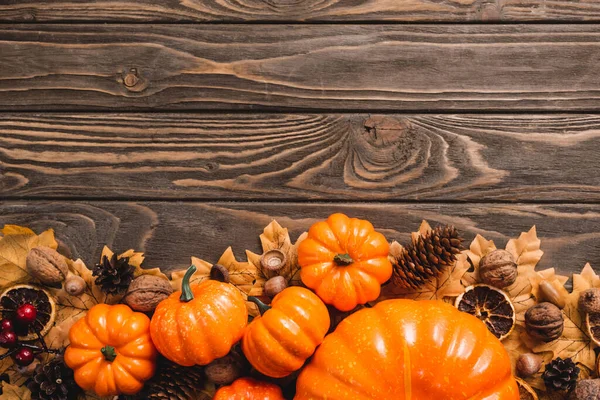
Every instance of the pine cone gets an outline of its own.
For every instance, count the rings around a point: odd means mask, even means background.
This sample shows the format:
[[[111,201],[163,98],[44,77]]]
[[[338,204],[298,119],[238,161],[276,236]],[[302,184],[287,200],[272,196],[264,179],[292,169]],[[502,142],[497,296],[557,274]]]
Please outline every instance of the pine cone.
[[[580,370],[572,360],[571,358],[561,359],[563,358],[558,357],[546,365],[545,370],[542,376],[547,390],[552,391],[560,391],[567,392],[574,388],[577,382]]]
[[[73,371],[67,367],[61,357],[57,357],[47,363],[38,365],[35,370],[32,378],[27,386],[32,395],[32,400],[75,400],[80,392],[79,387],[75,384]]]
[[[93,276],[96,276],[95,283],[100,286],[101,290],[108,294],[120,294],[126,292],[133,278],[135,268],[129,264],[129,258],[127,257],[118,258],[116,254],[114,254],[110,259],[106,256],[102,257],[101,263],[97,264],[93,269]]]
[[[438,276],[441,271],[446,267],[453,265],[456,260],[456,256],[462,249],[461,245],[462,241],[457,230],[452,226],[439,226],[434,229],[424,236],[419,236],[418,239],[402,250],[401,254],[396,258],[394,258],[394,271],[393,278],[394,284],[399,287],[416,289],[432,278]]]
[[[205,380],[203,370],[200,366],[188,367],[180,366],[161,357],[159,361],[157,371],[154,377],[149,381],[145,385],[141,392],[135,395],[134,399],[145,400],[210,400],[211,396],[202,391]]]

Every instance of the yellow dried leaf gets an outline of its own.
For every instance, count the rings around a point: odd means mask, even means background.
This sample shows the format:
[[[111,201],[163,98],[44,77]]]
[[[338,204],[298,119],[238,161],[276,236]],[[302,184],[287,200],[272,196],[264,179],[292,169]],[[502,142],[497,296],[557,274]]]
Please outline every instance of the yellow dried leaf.
[[[128,264],[135,267],[134,272],[134,277],[137,277],[141,275],[152,275],[159,276],[163,278],[168,279],[166,275],[158,268],[148,269],[144,269],[141,267],[143,262],[145,258],[143,252],[137,252],[132,249],[130,249],[117,256],[118,259],[126,257],[129,258]],[[105,255],[109,260],[114,254],[113,250],[104,245],[101,256],[101,261]]]
[[[600,278],[594,271],[588,262],[584,267],[580,274],[573,274],[573,292],[581,292],[591,288],[600,287]]]
[[[475,238],[471,243],[469,249],[465,251],[473,266],[473,271],[469,271],[463,276],[462,281],[464,286],[470,286],[479,282],[479,265],[481,258],[497,248],[492,240],[489,241],[482,236],[477,234]]]
[[[4,236],[0,240],[0,272],[0,289],[13,284],[26,282],[31,279],[26,270],[26,259],[27,255],[32,248],[39,246],[44,246],[56,249],[58,245],[54,237],[54,231],[50,229],[38,235],[29,229],[7,224],[1,231]]]
[[[457,259],[455,263],[452,267],[444,269],[438,277],[429,280],[428,282],[416,289],[406,289],[397,287],[394,285],[386,285],[383,289],[379,301],[391,298],[407,298],[417,300],[428,300],[437,299],[441,300],[447,297],[455,297],[463,293],[465,289],[461,282],[461,278],[470,267],[467,256],[464,252],[457,255]]]
[[[19,386],[5,382],[2,382],[2,395],[0,395],[0,400],[31,400],[31,393],[26,386]]]
[[[190,279],[190,283],[197,284],[201,283],[201,282],[210,278],[210,271],[213,265],[201,259],[195,257],[191,257],[191,264],[195,266],[196,270]],[[174,290],[177,291],[181,290],[181,284],[184,276],[188,268],[175,271],[171,272],[171,285]]]
[[[416,242],[420,236],[424,236],[428,234],[432,229],[428,222],[425,220],[423,220],[417,232],[412,232],[411,234],[411,238],[413,242]]]
[[[527,232],[522,232],[518,239],[510,239],[506,246],[506,250],[514,256],[519,268],[519,274],[523,270],[533,270],[543,255],[543,251],[540,249],[541,241],[537,236],[536,227],[534,226]]]

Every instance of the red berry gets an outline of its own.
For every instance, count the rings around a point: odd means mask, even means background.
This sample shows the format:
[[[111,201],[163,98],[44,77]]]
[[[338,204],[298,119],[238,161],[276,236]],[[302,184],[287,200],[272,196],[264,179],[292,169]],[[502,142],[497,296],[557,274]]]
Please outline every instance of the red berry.
[[[17,323],[27,326],[34,322],[37,316],[37,311],[35,307],[31,304],[24,304],[19,306],[17,310],[16,317]]]
[[[15,363],[20,366],[27,366],[31,364],[34,360],[34,354],[31,349],[27,348],[22,348],[15,354],[14,359]]]
[[[5,331],[9,331],[9,332],[14,330],[13,326],[13,322],[9,319],[5,319],[7,318],[0,320],[0,330],[4,332]]]
[[[7,348],[11,348],[15,347],[18,341],[17,335],[14,332],[10,331],[4,331],[0,333],[0,347]]]

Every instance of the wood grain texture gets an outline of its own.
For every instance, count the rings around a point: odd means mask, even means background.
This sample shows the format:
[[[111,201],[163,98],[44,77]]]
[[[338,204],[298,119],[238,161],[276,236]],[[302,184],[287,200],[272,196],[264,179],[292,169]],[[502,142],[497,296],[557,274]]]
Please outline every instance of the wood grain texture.
[[[600,25],[321,25],[317,27],[305,25],[65,25],[0,25],[0,110],[56,110],[79,109],[108,110],[157,109],[332,110],[519,110],[600,110],[600,74],[596,73],[600,52]]]
[[[212,114],[0,114],[0,198],[67,198],[158,199],[359,200],[518,201],[522,202],[545,201],[587,202],[600,200],[600,117],[592,115],[431,115]]]
[[[177,1],[173,0],[108,1],[84,0],[78,1],[4,0],[0,5],[0,21],[13,22],[55,22],[78,21],[107,22],[199,22],[212,21],[222,22],[241,21],[397,21],[402,22],[415,21],[438,22],[494,21],[600,21],[600,3],[596,0],[583,1],[565,0],[546,1],[542,0],[452,0],[448,1],[432,0],[216,0]]]
[[[243,260],[245,248],[259,253],[258,235],[273,218],[289,229],[294,240],[313,223],[328,216],[331,212],[344,212],[352,216],[369,219],[390,240],[394,239],[404,243],[410,240],[409,232],[416,230],[421,220],[426,219],[432,224],[455,224],[469,241],[479,233],[503,247],[507,240],[536,225],[545,252],[539,268],[557,267],[564,275],[580,270],[587,260],[597,267],[600,261],[600,205],[499,205],[481,204],[457,205],[339,204],[299,204],[243,203],[99,202],[59,202],[51,203],[29,202],[3,202],[0,206],[0,225],[8,223],[26,225],[37,231],[54,227],[58,238],[70,248],[74,257],[82,257],[89,266],[99,258],[102,246],[106,244],[118,251],[134,248],[147,254],[145,266],[161,268],[166,271],[187,267],[191,254],[214,262],[230,244],[239,260]]]

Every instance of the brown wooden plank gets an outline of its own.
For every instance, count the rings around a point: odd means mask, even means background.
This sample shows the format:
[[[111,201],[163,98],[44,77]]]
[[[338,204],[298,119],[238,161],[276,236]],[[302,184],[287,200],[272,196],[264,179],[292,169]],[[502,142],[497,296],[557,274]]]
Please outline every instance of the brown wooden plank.
[[[215,199],[359,200],[522,201],[556,201],[587,202],[600,200],[600,117],[592,115],[418,115],[225,114],[19,114],[0,114],[0,198],[25,198]]]
[[[374,0],[280,1],[246,0],[227,2],[215,0],[201,0],[184,2],[173,0],[100,1],[92,0],[73,1],[5,0],[0,5],[0,21],[14,22],[77,21],[112,22],[198,22],[215,21],[219,22],[246,21],[394,21],[402,22],[417,21],[433,22],[502,21],[600,21],[600,3],[596,0],[585,1],[563,0],[549,1],[539,0],[493,0],[489,1],[467,0],[440,1],[434,0],[408,0],[386,1]]]
[[[0,27],[0,110],[126,109],[237,109],[406,110],[600,110],[600,74],[596,73],[600,50],[600,25],[590,25],[249,25],[55,25],[5,25]]]
[[[104,243],[119,251],[134,248],[146,253],[146,266],[162,268],[167,271],[188,266],[191,254],[214,262],[230,244],[239,260],[244,259],[244,249],[259,251],[258,234],[274,218],[289,229],[294,240],[314,222],[334,212],[343,212],[356,217],[367,218],[391,240],[395,239],[405,244],[409,239],[409,232],[417,229],[421,220],[426,219],[432,224],[444,223],[455,224],[467,239],[471,240],[477,232],[503,247],[507,240],[536,224],[545,254],[539,264],[540,268],[557,267],[564,275],[580,270],[588,260],[597,268],[600,257],[600,248],[597,244],[600,237],[600,205],[504,205],[476,204],[457,205],[391,204],[298,204],[247,203],[93,202],[57,202],[53,203],[27,202],[3,202],[0,206],[0,225],[8,223],[26,225],[38,231],[51,227],[56,230],[57,237],[70,247],[74,257],[82,257],[89,265],[97,259]]]

